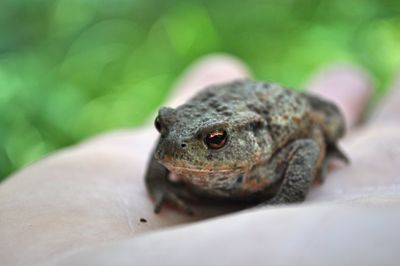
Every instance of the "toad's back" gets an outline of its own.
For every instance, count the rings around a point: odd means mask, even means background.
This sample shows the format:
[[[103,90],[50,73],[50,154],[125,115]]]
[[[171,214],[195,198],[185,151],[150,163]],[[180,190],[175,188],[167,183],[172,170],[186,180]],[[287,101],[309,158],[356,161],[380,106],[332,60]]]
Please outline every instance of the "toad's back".
[[[198,106],[202,104],[208,106],[202,109],[209,111],[213,108],[216,113],[223,115],[235,114],[239,111],[247,110],[252,111],[262,116],[268,124],[268,131],[277,149],[291,140],[303,137],[308,137],[311,131],[311,127],[318,123],[325,132],[325,135],[334,141],[343,135],[343,120],[339,112],[335,106],[330,103],[304,93],[300,93],[283,87],[277,84],[271,84],[254,81],[244,80],[217,86],[218,88],[211,87],[202,92],[192,99],[187,105],[191,105]]]

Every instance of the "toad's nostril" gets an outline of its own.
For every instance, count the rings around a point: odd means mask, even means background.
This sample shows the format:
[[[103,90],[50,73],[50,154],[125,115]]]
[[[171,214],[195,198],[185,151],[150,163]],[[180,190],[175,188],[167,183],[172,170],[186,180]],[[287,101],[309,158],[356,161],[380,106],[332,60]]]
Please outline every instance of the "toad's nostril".
[[[181,143],[181,147],[184,148],[188,147],[187,146],[187,144],[185,143]]]

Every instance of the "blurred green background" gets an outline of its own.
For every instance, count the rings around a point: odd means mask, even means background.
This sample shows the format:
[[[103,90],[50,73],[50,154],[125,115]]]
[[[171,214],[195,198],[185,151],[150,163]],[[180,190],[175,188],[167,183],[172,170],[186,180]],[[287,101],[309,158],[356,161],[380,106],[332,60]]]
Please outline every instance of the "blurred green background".
[[[84,138],[103,131],[140,125],[162,101],[176,78],[192,61],[205,54],[217,52],[230,53],[244,60],[254,72],[256,79],[272,80],[294,87],[302,86],[312,71],[323,65],[333,62],[347,61],[359,64],[372,73],[379,91],[382,92],[400,66],[400,1],[324,0],[307,0],[303,1],[285,0],[276,1],[200,0],[173,1],[163,0],[117,0],[113,1],[77,0],[0,0],[0,180],[17,169],[59,148],[75,143]]]

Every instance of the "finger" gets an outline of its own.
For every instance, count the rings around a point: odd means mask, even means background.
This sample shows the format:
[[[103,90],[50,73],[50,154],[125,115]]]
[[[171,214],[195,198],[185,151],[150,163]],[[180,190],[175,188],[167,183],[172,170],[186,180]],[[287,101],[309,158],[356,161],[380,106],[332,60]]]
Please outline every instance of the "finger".
[[[347,129],[351,128],[359,122],[362,116],[364,108],[365,108],[372,93],[373,86],[369,75],[361,69],[351,65],[333,65],[320,71],[312,78],[307,87],[309,91],[333,102],[341,109],[345,118]]]
[[[381,123],[400,124],[400,118],[399,114],[400,110],[400,72],[397,77],[393,83],[387,95],[384,99],[379,105],[376,109],[370,120],[372,124]]]
[[[213,55],[204,57],[193,63],[183,75],[179,78],[171,97],[167,104],[169,106],[175,107],[185,102],[199,91],[205,87],[212,84],[221,83],[236,79],[242,79],[250,76],[248,68],[239,60],[231,56],[220,54],[218,55]]]

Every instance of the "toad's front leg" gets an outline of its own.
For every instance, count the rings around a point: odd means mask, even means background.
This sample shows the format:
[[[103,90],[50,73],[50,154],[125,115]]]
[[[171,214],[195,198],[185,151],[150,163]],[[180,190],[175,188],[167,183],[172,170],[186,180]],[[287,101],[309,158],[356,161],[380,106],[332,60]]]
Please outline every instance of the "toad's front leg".
[[[276,195],[270,199],[261,204],[283,204],[287,203],[300,202],[304,200],[315,178],[317,170],[323,158],[321,158],[321,148],[316,141],[309,139],[302,139],[300,140],[296,140],[283,149],[289,149],[286,167],[283,173],[282,183]]]
[[[168,202],[171,203],[191,216],[193,213],[192,209],[187,205],[183,198],[189,198],[191,197],[186,188],[183,184],[174,183],[169,180],[169,171],[154,158],[154,155],[152,155],[151,160],[148,166],[146,174],[145,179],[146,186],[148,191],[155,201],[154,212],[159,213],[163,205]]]

